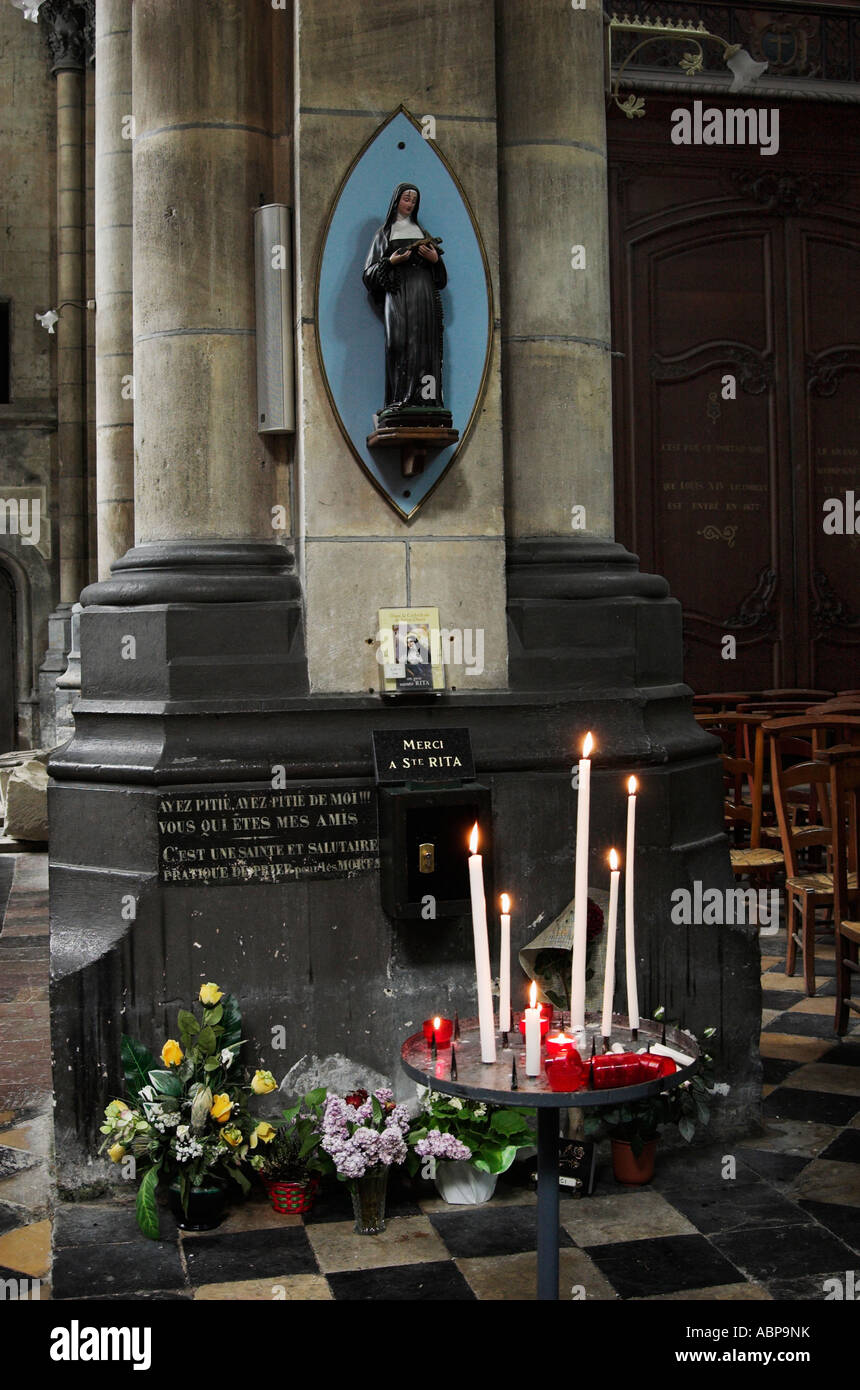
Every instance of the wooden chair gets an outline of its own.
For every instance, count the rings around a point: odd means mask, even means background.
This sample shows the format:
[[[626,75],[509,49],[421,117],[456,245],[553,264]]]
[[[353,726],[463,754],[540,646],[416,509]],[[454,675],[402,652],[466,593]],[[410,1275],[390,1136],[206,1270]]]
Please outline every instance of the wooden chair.
[[[722,738],[724,746],[722,757],[725,786],[724,815],[730,839],[730,853],[733,870],[736,876],[767,877],[784,868],[784,857],[782,851],[761,846],[764,770],[764,717],[727,713],[696,716],[698,722]]]
[[[824,908],[830,917],[834,904],[834,879],[832,869],[833,826],[830,805],[830,768],[825,761],[818,759],[797,763],[785,745],[791,746],[793,730],[774,731],[772,724],[769,729],[771,761],[771,780],[786,869],[786,921],[788,936],[785,973],[790,976],[795,973],[797,944],[801,945],[806,994],[815,995],[815,944],[816,912]],[[799,793],[806,805],[805,814],[797,815]],[[810,862],[810,851],[818,854],[820,866]],[[800,932],[798,936],[795,913],[800,915]]]
[[[860,860],[860,747],[843,745],[826,751],[823,759],[830,769],[831,803],[834,827],[833,843],[834,914],[836,973],[836,996],[834,1030],[840,1038],[847,1030],[849,1009],[860,1014],[860,1000],[856,1002],[851,998],[851,976],[860,973],[857,950],[860,945],[860,889],[858,885],[858,864]]]
[[[835,692],[800,688],[781,688],[761,691],[762,698],[769,700],[784,700],[810,703],[814,701],[821,702],[830,699]]]

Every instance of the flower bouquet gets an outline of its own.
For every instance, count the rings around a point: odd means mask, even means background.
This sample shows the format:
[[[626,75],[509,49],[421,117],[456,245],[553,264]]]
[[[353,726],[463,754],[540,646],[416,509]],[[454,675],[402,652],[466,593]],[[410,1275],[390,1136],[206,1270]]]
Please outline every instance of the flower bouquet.
[[[211,982],[200,987],[201,1019],[189,1010],[178,1011],[179,1040],[168,1038],[161,1050],[161,1067],[144,1045],[124,1035],[121,1043],[128,1099],[108,1104],[100,1131],[105,1137],[99,1151],[123,1168],[124,1176],[140,1178],[136,1206],[137,1225],[148,1238],[159,1239],[159,1222],[156,1193],[159,1181],[167,1181],[170,1202],[181,1225],[202,1230],[217,1224],[226,1198],[226,1180],[231,1179],[247,1194],[251,1186],[241,1166],[249,1153],[275,1139],[275,1127],[250,1115],[247,1093],[265,1094],[277,1088],[271,1073],[258,1069],[249,1086],[243,1085],[237,1062],[242,1043],[240,1010],[236,999]]]
[[[419,1088],[423,1113],[409,1134],[410,1154],[407,1165],[413,1174],[420,1169],[422,1176],[434,1179],[441,1194],[448,1201],[463,1203],[487,1200],[492,1194],[497,1177],[512,1165],[519,1149],[534,1143],[534,1132],[527,1119],[532,1112],[519,1108],[494,1106]]]
[[[302,1096],[294,1106],[283,1112],[283,1119],[276,1123],[273,1141],[250,1156],[249,1162],[259,1175],[269,1193],[274,1210],[284,1213],[296,1213],[310,1210],[319,1185],[319,1175],[334,1170],[332,1160],[320,1147],[321,1136],[320,1128],[326,1091],[322,1086]]]
[[[335,1094],[328,1095],[323,1105],[320,1123],[320,1147],[332,1160],[337,1177],[349,1184],[357,1231],[361,1234],[376,1234],[385,1229],[385,1197],[389,1168],[404,1163],[408,1152],[405,1137],[409,1130],[409,1120],[405,1107],[394,1102],[392,1090],[381,1088],[371,1094],[360,1089],[343,1098]]]

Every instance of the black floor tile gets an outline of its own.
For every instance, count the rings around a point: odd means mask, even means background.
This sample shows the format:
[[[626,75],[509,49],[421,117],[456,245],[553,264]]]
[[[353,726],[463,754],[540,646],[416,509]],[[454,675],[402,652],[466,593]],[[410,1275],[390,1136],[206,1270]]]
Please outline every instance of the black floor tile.
[[[189,1282],[195,1287],[204,1284],[319,1272],[315,1257],[303,1226],[283,1229],[276,1228],[236,1233],[216,1233],[190,1236],[183,1239],[183,1249],[189,1272]]]
[[[152,1242],[140,1234],[137,1240],[114,1244],[93,1244],[65,1247],[55,1252],[52,1279],[52,1290],[54,1299],[67,1299],[108,1294],[124,1295],[149,1290],[172,1290],[185,1286],[185,1280],[177,1245],[172,1242]]]
[[[29,1224],[27,1217],[28,1213],[24,1212],[20,1206],[13,1206],[0,1201],[0,1236],[11,1230],[20,1227],[25,1224]]]
[[[835,1040],[833,1016],[829,1013],[820,1015],[789,1011],[784,1013],[761,1029],[764,1034],[773,1032],[818,1038],[829,1041]]]
[[[452,1261],[438,1262],[356,1271],[348,1271],[329,1274],[327,1279],[336,1300],[387,1301],[475,1301],[475,1295],[463,1276]]]
[[[820,1158],[843,1162],[849,1162],[860,1163],[860,1129],[849,1128],[843,1131],[819,1156]],[[858,1186],[860,1189],[860,1173],[858,1173]]]
[[[782,1011],[789,1009],[803,998],[802,982],[797,990],[770,990],[763,988],[762,995],[762,1009],[776,1009]]]
[[[89,1297],[78,1300],[87,1303],[95,1302],[124,1301],[142,1302],[153,1301],[163,1302],[172,1301],[193,1301],[193,1290],[159,1291],[136,1291],[132,1294],[95,1294]]]
[[[676,1190],[684,1192],[696,1191],[723,1192],[728,1180],[723,1177],[726,1145],[693,1150],[675,1150],[663,1154],[658,1148],[654,1179],[651,1186],[671,1198],[670,1194]],[[761,1181],[752,1171],[738,1167],[734,1183],[744,1186],[759,1186]]]
[[[799,1067],[802,1063],[797,1061],[777,1058],[770,1058],[764,1057],[762,1061],[762,1084],[767,1085],[780,1085],[788,1075]]]
[[[860,1208],[830,1203],[802,1200],[799,1204],[804,1211],[852,1248],[856,1252],[860,1252]],[[860,1271],[858,1271],[858,1295],[860,1295]]]
[[[774,1301],[826,1301],[833,1287],[827,1287],[827,1280],[838,1279],[844,1288],[846,1271],[843,1269],[799,1276],[795,1278],[776,1279],[765,1282],[765,1287]]]
[[[55,1249],[90,1244],[117,1243],[141,1239],[133,1206],[113,1204],[66,1203],[57,1206],[54,1223],[53,1242]],[[176,1221],[168,1210],[159,1208],[160,1235],[163,1241],[175,1241],[177,1234]]]
[[[737,1152],[740,1162],[778,1189],[791,1185],[800,1172],[812,1161],[809,1157],[752,1148],[742,1148]]]
[[[851,1065],[860,1067],[860,1041],[854,1041],[846,1039],[835,1044],[831,1050],[821,1056],[819,1062],[824,1064]]]
[[[808,1274],[838,1268],[849,1269],[854,1258],[852,1250],[828,1231],[812,1226],[799,1227],[793,1225],[782,1228],[756,1227],[743,1231],[716,1234],[711,1239],[716,1247],[751,1279],[761,1282],[776,1279],[793,1279],[799,1277],[799,1270]]]
[[[805,1121],[842,1127],[848,1124],[860,1108],[860,1097],[813,1091],[782,1086],[763,1100],[762,1110],[765,1117]]]
[[[39,1160],[29,1152],[10,1147],[0,1147],[0,1180],[10,1177],[37,1166]]]
[[[676,1293],[683,1290],[744,1282],[733,1263],[701,1235],[684,1235],[605,1244],[586,1248],[586,1252],[622,1298],[645,1297],[651,1295]]]
[[[493,1257],[537,1250],[537,1212],[535,1207],[494,1206],[490,1204],[480,1209],[435,1213],[428,1218],[454,1258]],[[559,1229],[559,1246],[572,1246],[574,1242],[565,1230]]]
[[[795,1203],[788,1201],[765,1182],[753,1186],[738,1184],[736,1180],[726,1180],[721,1189],[697,1190],[692,1184],[686,1192],[675,1190],[666,1199],[704,1235],[753,1226],[780,1226],[809,1224],[809,1220]]]

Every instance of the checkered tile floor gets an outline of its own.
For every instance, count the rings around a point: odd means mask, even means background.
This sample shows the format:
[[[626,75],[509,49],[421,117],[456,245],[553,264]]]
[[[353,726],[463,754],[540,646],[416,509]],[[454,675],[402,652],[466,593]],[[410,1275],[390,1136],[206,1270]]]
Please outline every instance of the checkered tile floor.
[[[802,976],[784,977],[784,939],[764,941],[763,988],[764,1130],[726,1152],[726,1145],[658,1153],[655,1181],[645,1189],[622,1189],[613,1180],[608,1153],[601,1152],[594,1196],[561,1201],[560,1296],[605,1300],[823,1300],[825,1280],[858,1268],[860,1244],[860,1023],[841,1044],[832,1037],[834,952],[823,936],[816,950],[818,991],[812,1000],[803,995]],[[451,1208],[437,1198],[430,1184],[394,1178],[389,1194],[387,1230],[375,1238],[355,1235],[347,1191],[336,1183],[324,1188],[309,1216],[280,1217],[261,1197],[235,1206],[215,1233],[179,1233],[165,1211],[160,1243],[139,1236],[130,1201],[56,1205],[52,1223],[49,1205],[49,1116],[32,1102],[39,1086],[31,1082],[27,1111],[13,1081],[0,1077],[0,1193],[0,1278],[40,1278],[43,1298],[100,1300],[521,1300],[535,1297],[536,1263],[535,1197],[526,1166],[503,1177],[491,1202],[479,1208]],[[19,1007],[41,1004],[47,973],[41,949],[47,916],[38,898],[38,856],[21,857],[0,946],[0,973],[9,946],[20,969],[1,999]]]

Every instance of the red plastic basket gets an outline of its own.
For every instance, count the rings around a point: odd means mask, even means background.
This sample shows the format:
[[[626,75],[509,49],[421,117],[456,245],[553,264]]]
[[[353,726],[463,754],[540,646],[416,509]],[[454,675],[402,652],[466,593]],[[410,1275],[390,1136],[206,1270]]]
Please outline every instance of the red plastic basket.
[[[310,1211],[319,1185],[318,1177],[312,1176],[303,1181],[272,1180],[263,1179],[275,1211],[286,1214],[296,1214]]]

